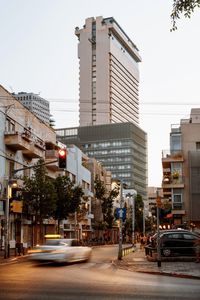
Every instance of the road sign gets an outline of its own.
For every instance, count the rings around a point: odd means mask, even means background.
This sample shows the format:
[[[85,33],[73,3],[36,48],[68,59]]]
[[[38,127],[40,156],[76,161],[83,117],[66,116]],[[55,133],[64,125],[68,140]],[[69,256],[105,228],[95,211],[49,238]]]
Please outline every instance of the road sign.
[[[122,219],[124,222],[126,219],[126,208],[117,208],[116,211],[116,218],[118,219]]]

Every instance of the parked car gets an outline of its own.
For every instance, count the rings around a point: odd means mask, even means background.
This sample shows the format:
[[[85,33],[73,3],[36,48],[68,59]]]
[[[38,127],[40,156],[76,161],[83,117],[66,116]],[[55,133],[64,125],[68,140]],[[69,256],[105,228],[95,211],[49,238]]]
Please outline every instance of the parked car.
[[[165,230],[160,232],[160,243],[161,255],[168,257],[169,256],[195,256],[195,246],[194,244],[196,240],[200,238],[199,234],[192,232],[188,230],[180,229],[174,229],[170,230]],[[149,248],[156,248],[157,246],[157,232],[155,235],[151,237],[151,242],[149,246]]]
[[[31,250],[28,251],[29,255],[30,254],[29,258],[31,261],[46,262],[64,262],[68,263],[70,262],[85,261],[89,260],[90,257],[92,253],[92,248],[85,246],[80,246],[79,242],[75,239],[47,239],[45,244],[40,246],[40,245],[37,246]]]

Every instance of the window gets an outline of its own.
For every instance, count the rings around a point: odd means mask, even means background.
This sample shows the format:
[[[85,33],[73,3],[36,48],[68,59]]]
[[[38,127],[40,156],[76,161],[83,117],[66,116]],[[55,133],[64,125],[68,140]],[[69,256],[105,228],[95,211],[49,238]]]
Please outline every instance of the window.
[[[200,142],[196,142],[196,150],[200,150]]]
[[[173,239],[181,239],[181,234],[177,233],[172,233],[174,234],[165,235],[168,237],[166,238]]]
[[[7,132],[14,132],[15,130],[15,125],[14,121],[10,119],[6,119],[6,128],[5,128]]]
[[[182,195],[180,194],[174,194],[173,197],[173,202],[176,203],[181,203],[182,201]]]
[[[183,234],[184,238],[184,239],[189,240],[194,240],[194,236],[192,235],[187,234]]]
[[[175,150],[181,150],[181,135],[179,134],[173,134],[175,135],[171,135],[170,140],[170,148],[172,151]]]
[[[70,224],[64,224],[64,229],[66,230],[70,230]]]

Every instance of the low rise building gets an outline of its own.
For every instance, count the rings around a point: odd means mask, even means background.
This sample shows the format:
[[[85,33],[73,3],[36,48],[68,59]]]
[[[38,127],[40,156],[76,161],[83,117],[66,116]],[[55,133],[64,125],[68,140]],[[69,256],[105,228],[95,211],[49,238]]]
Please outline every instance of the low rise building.
[[[164,198],[168,200],[172,208],[173,225],[185,225],[189,227],[200,227],[200,201],[199,203],[200,195],[200,145],[200,109],[196,108],[191,110],[190,119],[182,119],[179,124],[172,125],[170,135],[170,150],[166,151],[163,151],[162,157],[163,177],[162,185]]]
[[[5,215],[5,207],[8,212],[9,206],[9,198],[13,196],[18,197],[18,194],[23,182],[22,180],[24,176],[30,177],[33,172],[32,166],[41,158],[48,159],[48,176],[54,178],[56,177],[56,172],[58,169],[57,156],[56,152],[58,148],[56,139],[56,135],[53,129],[39,119],[2,86],[0,84],[0,100],[1,104],[0,111],[0,192],[0,210],[0,222],[1,226],[0,235],[0,244],[4,246],[4,238],[7,220],[9,216],[9,241],[11,245],[15,245],[16,242],[20,243],[22,242],[28,245],[32,243],[29,239],[32,228],[31,222],[22,218],[22,212],[20,211]],[[10,183],[14,178],[17,182],[17,187],[13,188]]]

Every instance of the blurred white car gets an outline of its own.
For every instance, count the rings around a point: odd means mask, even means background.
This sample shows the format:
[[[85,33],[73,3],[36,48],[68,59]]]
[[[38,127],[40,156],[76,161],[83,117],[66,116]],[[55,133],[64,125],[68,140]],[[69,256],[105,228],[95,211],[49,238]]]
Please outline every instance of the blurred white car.
[[[29,255],[30,253],[29,259],[32,261],[45,262],[43,261],[50,262],[65,262],[69,263],[70,262],[85,261],[89,260],[92,252],[92,248],[85,246],[79,246],[79,242],[75,239],[47,239],[45,244],[40,246],[40,245],[37,246],[31,250],[28,251]]]

